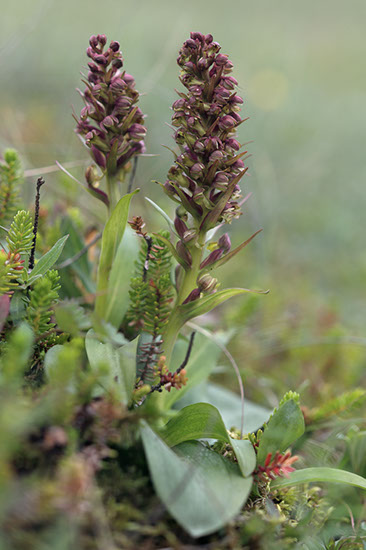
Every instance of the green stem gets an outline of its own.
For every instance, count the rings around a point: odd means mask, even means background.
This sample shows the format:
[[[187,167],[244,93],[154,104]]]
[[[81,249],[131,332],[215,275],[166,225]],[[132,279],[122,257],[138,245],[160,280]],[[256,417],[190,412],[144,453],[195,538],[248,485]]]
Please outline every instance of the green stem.
[[[118,185],[118,181],[116,177],[111,175],[107,172],[106,175],[106,181],[107,191],[109,202],[109,216],[110,216],[119,200],[120,196],[119,195]]]
[[[182,283],[178,295],[176,303],[171,313],[168,325],[164,335],[164,354],[166,357],[166,365],[169,367],[172,352],[179,333],[184,323],[179,311],[179,307],[189,295],[197,286],[197,279],[200,269],[206,236],[206,232],[199,235],[197,243],[190,250],[192,258],[192,264],[190,268],[185,271]]]

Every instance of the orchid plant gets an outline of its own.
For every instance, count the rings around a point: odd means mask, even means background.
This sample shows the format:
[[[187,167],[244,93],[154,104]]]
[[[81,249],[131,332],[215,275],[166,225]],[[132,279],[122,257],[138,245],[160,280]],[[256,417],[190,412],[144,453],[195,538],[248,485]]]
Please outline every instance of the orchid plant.
[[[141,215],[130,216],[129,207],[137,192],[125,181],[134,170],[138,157],[144,154],[146,129],[133,76],[125,72],[119,42],[108,42],[105,35],[92,36],[87,49],[88,71],[81,96],[85,104],[76,120],[76,132],[90,153],[92,162],[85,171],[85,190],[107,207],[107,220],[102,230],[96,271],[87,254],[89,246],[84,244],[71,218],[64,223],[65,234],[43,255],[37,244],[42,179],[38,183],[34,214],[16,208],[22,172],[17,152],[8,149],[0,165],[1,240],[0,267],[1,392],[5,393],[8,384],[11,399],[22,399],[23,407],[42,432],[42,451],[59,448],[65,462],[55,462],[57,484],[52,505],[57,508],[65,497],[58,482],[72,479],[71,469],[81,488],[71,507],[80,516],[85,512],[74,503],[87,498],[92,481],[125,445],[144,454],[155,490],[172,517],[194,538],[214,533],[236,517],[251,502],[285,502],[287,487],[317,482],[338,482],[366,489],[366,479],[352,472],[327,468],[293,468],[299,459],[302,440],[307,437],[306,424],[312,422],[299,405],[299,394],[289,391],[273,412],[252,403],[208,381],[223,350],[231,358],[226,348],[227,334],[218,335],[192,322],[227,300],[251,292],[264,294],[268,291],[237,288],[221,289],[217,269],[238,255],[262,229],[234,248],[225,228],[239,218],[250,194],[242,194],[240,186],[248,169],[246,164],[247,152],[238,140],[237,129],[245,121],[240,114],[243,99],[238,94],[231,61],[211,35],[192,32],[178,54],[182,90],[173,104],[174,160],[160,189],[174,202],[173,216],[148,200],[163,217],[167,228],[152,234]],[[17,449],[32,434],[31,425],[19,431]],[[235,426],[229,423],[226,408],[220,405],[226,399],[237,420]],[[24,389],[24,373],[26,383],[37,388],[35,400]],[[11,457],[0,454],[0,465],[7,469]],[[346,405],[366,395],[344,395]],[[126,422],[133,433],[125,443]],[[3,481],[10,487],[15,477]],[[17,368],[11,366],[17,356]]]

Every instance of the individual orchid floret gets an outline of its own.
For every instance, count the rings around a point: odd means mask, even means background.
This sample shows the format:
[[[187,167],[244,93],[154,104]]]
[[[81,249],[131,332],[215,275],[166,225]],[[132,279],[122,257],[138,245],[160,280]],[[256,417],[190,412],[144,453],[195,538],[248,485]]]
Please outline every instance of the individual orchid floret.
[[[134,78],[123,70],[123,60],[118,41],[113,41],[106,48],[107,40],[105,35],[97,35],[90,38],[87,55],[90,59],[88,64],[89,72],[85,81],[86,87],[84,93],[80,92],[85,104],[77,121],[76,132],[82,137],[102,175],[100,177],[94,166],[87,168],[86,179],[90,190],[105,203],[115,203],[118,198],[116,191],[116,183],[123,180],[125,175],[131,168],[130,160],[145,151],[144,141],[147,129],[143,126],[144,115],[138,106],[139,94],[135,87]],[[99,181],[105,175],[107,179],[107,194],[98,189]]]

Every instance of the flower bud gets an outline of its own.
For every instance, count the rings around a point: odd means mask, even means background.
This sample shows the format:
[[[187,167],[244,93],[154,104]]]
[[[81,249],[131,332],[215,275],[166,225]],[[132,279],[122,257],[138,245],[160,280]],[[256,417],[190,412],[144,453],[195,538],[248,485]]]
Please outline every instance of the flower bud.
[[[226,253],[230,251],[231,245],[231,241],[229,235],[226,233],[220,237],[218,241],[218,244],[220,248],[221,249]]]
[[[191,176],[194,178],[196,178],[202,175],[204,171],[205,168],[203,164],[201,163],[196,163],[191,167],[190,172]]]
[[[147,131],[145,127],[140,124],[136,123],[132,124],[128,130],[128,132],[130,135],[132,139],[140,140],[144,138],[146,134]]]
[[[98,33],[97,38],[99,43],[103,46],[105,46],[105,45],[107,41],[106,35],[102,34],[103,35],[99,34]]]
[[[202,291],[200,292],[208,293],[212,293],[215,289],[217,285],[218,281],[218,280],[207,273],[203,275],[202,275],[197,282],[198,286],[198,288]]]
[[[191,292],[188,296],[183,302],[183,304],[189,303],[196,300],[200,298],[200,296],[201,292],[199,288],[195,288],[195,289],[191,291]]]
[[[107,168],[106,167],[106,159],[103,153],[93,145],[91,145],[92,156],[93,156],[96,163],[99,166],[103,169]]]
[[[218,54],[216,57],[215,61],[216,65],[221,66],[227,65],[226,64],[228,60],[228,56],[224,54]]]
[[[197,232],[195,229],[192,229],[185,231],[183,235],[183,239],[184,243],[188,243],[189,242],[197,236]]]
[[[223,159],[224,155],[223,151],[217,150],[212,153],[211,154],[209,158],[209,162],[212,163],[216,161],[219,161]]]
[[[101,54],[99,55],[95,55],[94,57],[94,61],[99,64],[102,65],[106,66],[108,63],[108,62],[105,56]]]
[[[185,223],[181,218],[177,217],[176,217],[174,221],[174,225],[177,232],[180,238],[183,238],[184,233],[188,230],[188,229]]]
[[[113,41],[110,43],[110,47],[113,52],[118,52],[120,47],[120,45],[117,41]]]
[[[116,68],[117,69],[121,68],[123,65],[123,60],[119,58],[115,59],[114,59],[112,63],[112,66]]]
[[[98,45],[98,38],[94,35],[90,37],[89,42],[89,43],[92,48],[96,48]]]
[[[135,81],[132,75],[125,73],[123,78],[126,83],[129,87],[133,87],[135,83]]]
[[[224,130],[229,129],[235,127],[236,123],[235,119],[232,117],[234,116],[226,115],[222,117],[219,120],[218,124],[219,128]]]
[[[98,173],[96,168],[94,165],[91,165],[86,169],[85,174],[85,178],[88,185],[92,185],[94,183],[99,180]]]
[[[211,265],[215,262],[221,258],[224,252],[222,249],[218,248],[210,253],[206,258],[200,265],[200,269],[203,269]]]
[[[178,241],[177,246],[176,244],[176,249],[181,259],[190,267],[192,264],[192,257],[189,251],[182,241]]]

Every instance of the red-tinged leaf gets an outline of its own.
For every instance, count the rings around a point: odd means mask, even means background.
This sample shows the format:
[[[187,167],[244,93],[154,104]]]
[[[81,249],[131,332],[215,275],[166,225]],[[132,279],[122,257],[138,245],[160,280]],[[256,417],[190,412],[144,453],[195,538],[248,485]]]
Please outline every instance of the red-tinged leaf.
[[[10,310],[10,299],[9,295],[5,294],[1,296],[0,297],[0,331],[2,330]]]
[[[233,257],[251,242],[257,234],[258,234],[263,230],[261,229],[255,232],[252,236],[240,245],[218,260],[209,266],[208,269],[209,271],[215,268],[219,267],[223,265],[229,260]]]

